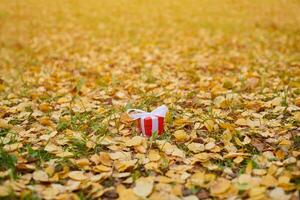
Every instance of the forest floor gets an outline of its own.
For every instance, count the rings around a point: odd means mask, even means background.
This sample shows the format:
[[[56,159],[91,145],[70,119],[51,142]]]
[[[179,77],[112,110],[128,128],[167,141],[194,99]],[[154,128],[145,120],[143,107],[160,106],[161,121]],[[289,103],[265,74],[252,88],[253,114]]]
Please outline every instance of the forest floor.
[[[114,1],[108,0],[69,1],[1,0],[0,6],[0,199],[119,199],[124,200],[147,199],[181,199],[185,200],[204,199],[254,199],[299,200],[300,175],[300,2],[296,0],[277,1],[193,0]],[[126,109],[135,108],[150,111],[163,104],[169,108],[165,121],[165,133],[161,136],[143,137],[135,130],[135,125],[126,113]]]

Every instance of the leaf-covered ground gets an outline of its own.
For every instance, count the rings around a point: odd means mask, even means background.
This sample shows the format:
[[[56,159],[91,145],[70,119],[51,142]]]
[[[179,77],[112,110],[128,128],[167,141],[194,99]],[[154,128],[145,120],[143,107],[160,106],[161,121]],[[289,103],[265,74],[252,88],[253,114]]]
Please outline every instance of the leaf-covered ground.
[[[127,0],[119,1],[103,0],[71,1],[1,0],[0,7],[0,199],[122,199],[127,200],[148,199],[256,199],[299,200],[300,176],[300,15],[300,3],[296,0],[237,1],[233,0],[218,1],[214,0],[153,1]],[[140,137],[125,111],[130,108],[137,108],[149,111],[163,104],[169,106],[164,135],[158,138]]]

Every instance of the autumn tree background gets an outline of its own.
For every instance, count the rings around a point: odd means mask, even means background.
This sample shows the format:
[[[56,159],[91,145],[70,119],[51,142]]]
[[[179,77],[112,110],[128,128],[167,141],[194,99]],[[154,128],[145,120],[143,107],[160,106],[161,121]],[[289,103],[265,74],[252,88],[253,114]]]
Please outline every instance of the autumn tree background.
[[[300,96],[300,2],[296,0],[239,0],[184,0],[180,1],[162,0],[147,1],[143,0],[89,0],[85,1],[73,0],[25,0],[0,0],[0,199],[182,199],[186,200],[201,199],[299,199],[300,175]],[[136,131],[135,124],[126,113],[127,108],[136,108],[149,111],[163,104],[168,105],[169,111],[165,120],[165,130],[162,136],[143,137]]]

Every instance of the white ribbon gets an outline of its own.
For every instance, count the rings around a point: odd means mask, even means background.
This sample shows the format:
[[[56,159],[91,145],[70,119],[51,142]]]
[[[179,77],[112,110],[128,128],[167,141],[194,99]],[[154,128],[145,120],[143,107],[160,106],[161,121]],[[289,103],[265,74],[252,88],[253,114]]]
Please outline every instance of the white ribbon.
[[[147,112],[139,109],[131,109],[127,110],[127,112],[131,118],[135,120],[138,119],[143,119],[147,117],[154,117],[158,116],[161,117],[165,117],[166,114],[168,110],[167,106],[163,105],[156,108],[156,109],[151,112]],[[130,112],[131,112],[133,111],[136,113],[130,114]]]

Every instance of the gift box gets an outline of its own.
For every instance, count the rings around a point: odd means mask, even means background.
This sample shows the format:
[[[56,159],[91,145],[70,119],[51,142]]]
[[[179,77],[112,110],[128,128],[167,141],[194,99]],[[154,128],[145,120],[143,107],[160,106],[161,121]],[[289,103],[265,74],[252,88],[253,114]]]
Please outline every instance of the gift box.
[[[158,136],[162,134],[164,130],[164,122],[165,116],[168,110],[168,108],[164,105],[157,108],[151,112],[146,112],[142,110],[136,109],[131,109],[127,111],[127,112],[132,119],[137,120],[137,125],[138,131],[140,131],[144,136],[151,137],[154,132],[157,132]]]

